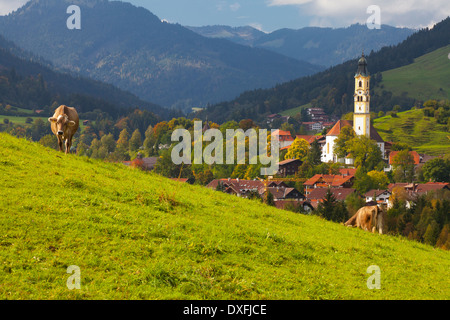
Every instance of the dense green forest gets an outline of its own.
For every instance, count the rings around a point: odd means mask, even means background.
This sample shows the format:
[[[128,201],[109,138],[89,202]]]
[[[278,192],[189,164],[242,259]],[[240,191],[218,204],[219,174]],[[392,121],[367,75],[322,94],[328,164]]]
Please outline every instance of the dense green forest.
[[[305,77],[279,85],[271,89],[249,91],[242,94],[234,100],[217,104],[192,116],[203,118],[208,118],[220,123],[230,120],[237,120],[245,118],[250,118],[256,121],[262,121],[266,115],[276,113],[310,103],[314,106],[323,107],[327,113],[339,116],[353,110],[354,78],[358,59],[341,64],[314,75]],[[381,72],[413,63],[416,58],[450,44],[450,18],[447,18],[430,29],[426,28],[417,32],[398,45],[383,48],[377,52],[372,52],[366,56],[368,63],[369,71],[372,75],[371,92],[372,99],[371,104],[373,111],[387,111],[398,105],[404,110],[416,105],[420,105],[425,101],[419,101],[406,95],[394,95],[387,91],[375,92],[374,88],[383,80]]]

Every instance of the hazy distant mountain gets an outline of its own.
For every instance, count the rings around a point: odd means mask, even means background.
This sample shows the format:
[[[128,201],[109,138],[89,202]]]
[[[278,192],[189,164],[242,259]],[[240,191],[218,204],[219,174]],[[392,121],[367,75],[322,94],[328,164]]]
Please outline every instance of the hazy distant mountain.
[[[58,67],[62,67],[117,86],[133,93],[144,99],[166,106],[173,106],[187,109],[193,106],[200,106],[233,98],[243,91],[258,88],[267,88],[279,83],[317,72],[319,67],[266,50],[239,45],[226,40],[205,38],[177,24],[167,24],[147,10],[124,2],[100,0],[32,0],[23,7],[8,16],[0,17],[0,33],[23,48],[41,56]],[[66,22],[70,15],[66,13],[68,5],[79,5],[81,9],[81,30],[69,30],[66,26]]]
[[[0,36],[0,103],[7,104],[27,109],[42,109],[52,105],[55,101],[61,104],[70,104],[77,108],[79,112],[87,112],[99,109],[114,116],[126,112],[119,109],[139,108],[151,111],[163,118],[174,113],[157,105],[142,100],[130,93],[117,88],[112,85],[93,80],[55,71],[48,62],[19,48],[13,43]]]
[[[381,29],[370,30],[364,25],[356,24],[349,27],[336,29],[328,28],[309,27],[297,30],[289,29],[281,29],[268,34],[259,31],[251,27],[234,28],[223,26],[189,27],[192,30],[204,36],[215,38],[223,38],[238,43],[260,48],[264,48],[296,59],[328,67],[335,65],[360,56],[363,49],[367,54],[372,51],[377,51],[383,47],[395,45],[401,42],[416,31],[412,29],[390,27],[392,26],[382,25]]]
[[[226,39],[242,45],[253,46],[256,41],[263,37],[263,36],[267,34],[250,26],[238,27],[234,27],[219,25],[214,26],[194,27],[187,26],[187,28],[201,35],[209,38],[213,38]]]

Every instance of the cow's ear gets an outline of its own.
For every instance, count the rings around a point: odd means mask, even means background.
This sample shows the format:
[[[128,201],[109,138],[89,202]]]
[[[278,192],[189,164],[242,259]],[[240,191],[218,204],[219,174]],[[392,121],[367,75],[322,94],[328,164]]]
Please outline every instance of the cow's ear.
[[[50,122],[57,122],[57,119],[53,117],[51,117],[47,120]]]
[[[77,124],[73,121],[69,121],[68,124],[68,125],[72,127],[76,125]]]

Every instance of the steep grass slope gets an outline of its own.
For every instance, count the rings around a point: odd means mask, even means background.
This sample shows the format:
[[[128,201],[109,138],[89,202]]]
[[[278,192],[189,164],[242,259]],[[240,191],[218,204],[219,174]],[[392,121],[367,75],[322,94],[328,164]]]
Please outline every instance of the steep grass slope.
[[[424,116],[423,110],[411,110],[398,113],[398,117],[386,116],[374,120],[374,126],[385,141],[401,142],[407,144],[420,153],[425,153],[431,155],[441,155],[450,153],[450,145],[449,134],[445,125],[438,124],[435,118]]]
[[[382,73],[383,80],[380,85],[384,88],[378,87],[374,90],[381,92],[385,90],[392,92],[396,96],[400,96],[406,92],[408,97],[424,101],[431,99],[450,99],[450,44],[444,47],[415,59],[414,63],[403,67],[390,70]]]
[[[117,164],[110,164],[55,152],[36,144],[0,133],[0,299],[448,299],[450,294],[450,253],[400,238],[369,233],[311,217],[278,210],[261,204],[198,187],[186,185]],[[367,289],[367,267],[377,265],[381,270],[381,290]],[[81,290],[68,290],[66,282],[70,275],[65,272],[73,264],[81,269]]]

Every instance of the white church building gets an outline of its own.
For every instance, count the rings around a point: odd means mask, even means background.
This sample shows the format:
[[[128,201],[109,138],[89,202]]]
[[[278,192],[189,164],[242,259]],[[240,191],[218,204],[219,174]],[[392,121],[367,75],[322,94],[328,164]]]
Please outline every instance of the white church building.
[[[357,135],[365,135],[376,141],[382,153],[383,159],[385,156],[385,143],[381,137],[370,122],[370,77],[367,66],[367,62],[364,55],[364,53],[358,63],[358,68],[355,77],[354,110],[354,114],[353,121],[349,120],[339,120],[336,124],[327,134],[325,144],[323,145],[322,158],[322,162],[340,162],[352,165],[354,160],[350,158],[342,159],[338,159],[334,153],[334,149],[335,141],[339,135],[343,127],[348,126],[352,127]]]

